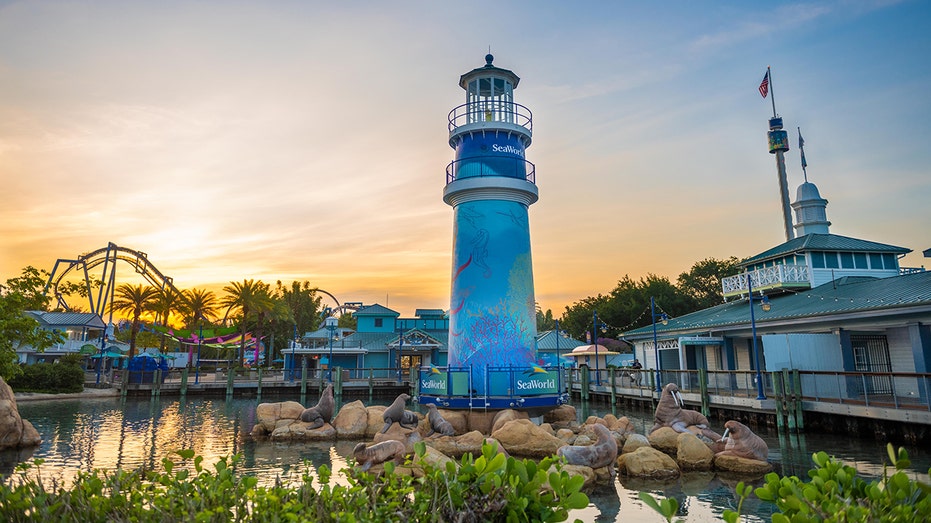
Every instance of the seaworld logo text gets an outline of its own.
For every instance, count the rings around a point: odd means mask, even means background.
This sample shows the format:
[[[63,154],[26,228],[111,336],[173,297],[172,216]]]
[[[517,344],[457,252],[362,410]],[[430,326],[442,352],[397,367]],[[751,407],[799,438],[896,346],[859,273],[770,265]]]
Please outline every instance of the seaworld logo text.
[[[498,153],[505,153],[514,154],[523,157],[524,151],[521,149],[512,145],[506,145],[502,146],[497,144],[492,144],[492,151]]]
[[[421,389],[445,389],[447,386],[446,380],[421,380]]]
[[[556,384],[554,379],[550,379],[546,380],[539,380],[517,381],[516,385],[518,390],[535,389],[544,389],[555,388]]]

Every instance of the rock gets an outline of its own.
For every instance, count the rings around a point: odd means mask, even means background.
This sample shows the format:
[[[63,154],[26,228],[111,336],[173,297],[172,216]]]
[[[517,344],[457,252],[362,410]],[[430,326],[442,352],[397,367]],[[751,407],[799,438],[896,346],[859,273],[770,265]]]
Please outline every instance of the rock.
[[[575,438],[575,433],[571,430],[567,428],[563,428],[558,430],[557,429],[555,436],[560,439],[564,441],[568,444],[573,442]]]
[[[256,408],[256,415],[257,423],[253,430],[253,435],[257,432],[256,428],[260,426],[264,429],[264,433],[267,434],[274,431],[279,421],[283,419],[292,420],[298,420],[304,408],[300,403],[292,401],[287,402],[267,403],[260,403]]]
[[[749,459],[737,456],[720,454],[715,457],[713,462],[715,469],[749,476],[761,476],[773,471],[772,465],[768,462]]]
[[[455,465],[457,462],[433,447],[426,446],[424,455],[418,458],[415,454],[413,458],[413,463],[410,469],[413,476],[418,477],[424,477],[423,465],[429,465],[436,469],[445,470],[447,462]]]
[[[714,456],[710,448],[694,434],[689,432],[679,434],[677,441],[677,446],[676,461],[681,470],[697,470],[702,471],[711,470]]]
[[[641,447],[652,447],[646,436],[639,434],[632,434],[627,437],[621,451],[622,454],[634,452]]]
[[[606,417],[606,422],[608,422],[608,428],[613,432],[617,433],[621,438],[620,444],[623,444],[630,435],[636,433],[636,430],[633,424],[628,417],[624,416],[620,418],[615,418],[615,422],[610,422]]]
[[[624,454],[618,457],[617,464],[618,472],[630,476],[658,479],[679,477],[680,472],[679,467],[673,459],[665,453],[650,447],[641,447],[633,452]]]
[[[426,445],[434,448],[445,455],[458,458],[467,453],[471,453],[475,457],[480,456],[482,445],[485,439],[481,432],[477,431],[472,431],[458,436],[442,436],[434,438],[429,438],[425,440]]]
[[[592,438],[589,434],[580,434],[574,439],[573,445],[582,446],[586,446],[592,444],[594,440]]]
[[[553,435],[555,435],[556,431],[552,426],[550,423],[543,423],[539,425],[542,430],[544,430]]]
[[[492,434],[500,428],[506,423],[513,420],[524,419],[529,420],[529,415],[525,412],[519,411],[512,409],[506,409],[497,413],[493,419],[491,431]]]
[[[583,424],[583,428],[585,425],[600,424],[604,426],[608,427],[607,422],[603,419],[599,417],[595,416],[589,416]]]
[[[364,439],[366,436],[366,432],[368,424],[368,415],[365,407],[362,402],[357,400],[343,406],[332,422],[334,428],[339,439]]]
[[[577,413],[575,407],[568,405],[562,405],[551,410],[544,414],[543,421],[551,424],[555,429],[564,428],[568,428],[570,424],[576,422],[577,418]]]
[[[507,422],[490,435],[502,444],[510,455],[522,457],[542,458],[554,455],[559,447],[564,446],[566,443],[543,430],[528,419],[518,419]]]
[[[368,439],[374,438],[374,436],[382,431],[385,423],[383,418],[384,412],[388,406],[370,406],[366,408],[367,418],[367,425],[365,431],[365,437]]]
[[[660,427],[648,435],[648,440],[652,447],[668,454],[674,458],[678,447],[678,439],[679,433],[669,427]]]
[[[41,443],[41,438],[32,424],[20,417],[13,392],[6,382],[0,377],[0,449],[31,447]]]
[[[450,423],[456,432],[456,434],[464,434],[470,431],[468,420],[466,412],[457,410],[437,409],[446,421]]]

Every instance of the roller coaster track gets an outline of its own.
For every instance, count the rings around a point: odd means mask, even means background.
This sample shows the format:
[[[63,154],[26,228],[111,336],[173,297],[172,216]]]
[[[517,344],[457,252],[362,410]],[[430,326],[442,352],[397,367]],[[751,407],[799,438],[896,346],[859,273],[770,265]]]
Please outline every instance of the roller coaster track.
[[[89,310],[103,318],[108,302],[112,302],[115,290],[117,261],[123,261],[132,266],[135,272],[142,275],[152,286],[163,290],[167,288],[178,292],[173,283],[173,279],[164,275],[148,259],[145,253],[117,245],[111,242],[105,247],[79,256],[75,259],[57,259],[44,290],[45,294],[53,292],[59,306],[66,310],[71,310],[59,288],[59,286],[72,271],[80,272],[83,277],[87,292]],[[103,284],[96,292],[96,301],[92,286],[91,271],[101,267],[100,280]]]

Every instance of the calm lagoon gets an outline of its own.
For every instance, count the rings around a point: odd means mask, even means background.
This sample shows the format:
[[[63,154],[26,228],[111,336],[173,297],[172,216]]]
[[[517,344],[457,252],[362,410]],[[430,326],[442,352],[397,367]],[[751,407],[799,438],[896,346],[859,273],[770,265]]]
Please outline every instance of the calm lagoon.
[[[253,440],[249,434],[255,422],[255,408],[259,402],[254,398],[238,398],[231,400],[195,397],[185,399],[167,398],[121,400],[117,398],[21,402],[18,407],[22,417],[31,421],[42,436],[44,442],[32,452],[0,452],[0,473],[9,474],[18,462],[40,458],[46,461],[35,473],[47,481],[70,482],[79,471],[142,467],[160,469],[162,460],[178,449],[192,449],[212,464],[222,457],[240,453],[244,457],[238,471],[257,477],[263,484],[270,484],[277,478],[298,482],[307,462],[311,469],[324,464],[337,472],[348,467],[354,441],[330,443],[284,443]],[[676,498],[680,505],[680,517],[687,522],[720,522],[722,510],[736,508],[732,490],[737,481],[711,473],[691,473],[673,481],[648,481],[619,477],[613,483],[588,494],[592,503],[585,509],[574,511],[570,516],[587,522],[664,521],[661,517],[643,504],[638,497],[639,491],[648,491],[658,496]],[[760,435],[769,443],[771,461],[780,473],[805,477],[811,466],[810,453],[824,450],[856,468],[865,476],[880,476],[886,454],[884,443],[836,436],[807,434],[789,441],[765,433]],[[928,481],[926,473],[931,465],[931,449],[907,447],[916,472],[913,477]],[[769,521],[773,510],[771,505],[752,499],[744,504],[745,521]],[[642,434],[652,426],[652,411],[617,411],[618,416],[627,415]],[[601,415],[611,411],[605,404],[576,407],[581,421],[590,414]],[[265,397],[262,401],[271,402],[295,399],[289,397]]]

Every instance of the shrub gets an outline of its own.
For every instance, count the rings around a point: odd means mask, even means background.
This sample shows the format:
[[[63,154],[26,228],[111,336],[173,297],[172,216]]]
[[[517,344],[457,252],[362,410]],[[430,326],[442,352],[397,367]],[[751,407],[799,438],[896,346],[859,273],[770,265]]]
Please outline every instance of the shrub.
[[[84,372],[81,366],[59,362],[60,363],[39,363],[23,366],[21,374],[11,379],[8,383],[13,390],[21,392],[66,393],[79,392],[83,391],[84,379]]]
[[[587,507],[588,497],[580,491],[582,480],[559,470],[559,462],[552,458],[536,463],[495,454],[495,449],[486,445],[480,457],[464,456],[458,467],[451,463],[442,469],[421,463],[425,475],[420,478],[397,474],[392,463],[386,463],[383,474],[377,476],[354,469],[348,470],[349,485],[331,484],[331,473],[325,465],[318,468],[320,489],[313,488],[314,478],[305,470],[296,486],[286,486],[279,480],[270,487],[259,486],[255,477],[236,474],[234,470],[241,456],[220,459],[209,472],[203,465],[203,458],[188,450],[177,452],[183,461],[192,460],[191,467],[183,469],[167,458],[162,461],[164,472],[128,471],[96,471],[79,473],[71,487],[46,489],[42,482],[30,478],[30,468],[41,466],[41,460],[18,466],[17,476],[0,485],[0,520],[12,522],[38,522],[65,521],[102,522],[114,521],[161,522],[186,521],[209,522],[243,521],[256,522],[310,521],[319,522],[367,522],[400,521],[434,522],[457,521],[564,521],[569,509]],[[419,442],[416,455],[423,456],[424,446]]]

